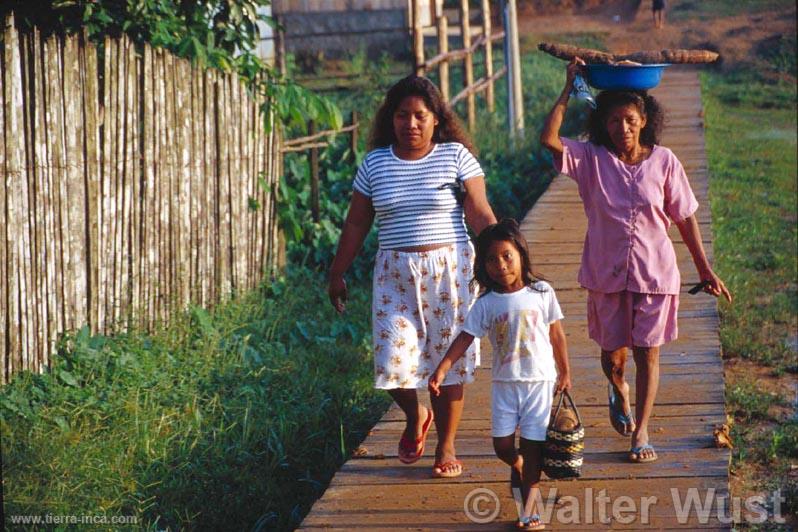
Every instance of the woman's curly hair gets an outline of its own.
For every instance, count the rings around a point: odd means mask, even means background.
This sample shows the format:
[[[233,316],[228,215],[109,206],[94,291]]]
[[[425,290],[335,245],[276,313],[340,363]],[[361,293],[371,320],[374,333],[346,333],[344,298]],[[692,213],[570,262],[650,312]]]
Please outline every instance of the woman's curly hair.
[[[436,143],[451,142],[458,142],[462,144],[473,154],[477,154],[469,136],[465,131],[459,120],[444,100],[438,88],[427,78],[414,75],[410,75],[400,80],[389,89],[382,104],[375,115],[369,140],[369,149],[382,148],[397,143],[393,125],[393,117],[400,104],[406,97],[417,96],[423,99],[427,107],[435,116],[439,122],[433,134],[432,141]]]
[[[617,107],[631,105],[635,106],[640,114],[646,118],[646,124],[640,134],[640,144],[650,147],[660,142],[660,138],[665,119],[664,111],[659,102],[645,91],[602,91],[596,99],[597,107],[589,114],[587,127],[590,142],[603,146],[614,152],[615,147],[609,136],[606,126],[606,122],[611,112]]]
[[[520,256],[523,285],[532,287],[538,281],[545,280],[542,276],[535,272],[531,261],[531,257],[526,240],[520,231],[518,222],[511,218],[506,218],[497,223],[489,225],[482,230],[478,236],[475,243],[476,254],[474,268],[474,277],[470,283],[472,289],[478,286],[485,293],[501,288],[488,274],[486,262],[488,251],[492,243],[498,241],[504,241],[511,242],[517,250]]]

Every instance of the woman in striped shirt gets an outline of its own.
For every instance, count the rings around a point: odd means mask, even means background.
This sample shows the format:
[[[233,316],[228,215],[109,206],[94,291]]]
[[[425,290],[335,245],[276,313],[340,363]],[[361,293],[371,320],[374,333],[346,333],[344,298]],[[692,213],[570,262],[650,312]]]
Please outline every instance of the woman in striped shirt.
[[[358,169],[349,210],[329,275],[328,297],[339,312],[343,312],[347,295],[344,275],[360,249],[376,217],[378,225],[379,248],[374,267],[372,315],[375,367],[375,388],[386,389],[408,418],[399,444],[398,457],[404,463],[414,463],[423,455],[426,437],[434,419],[438,435],[433,477],[454,477],[462,473],[462,463],[456,458],[454,439],[463,408],[464,384],[473,381],[474,371],[480,360],[476,345],[449,372],[438,396],[430,398],[432,410],[419,403],[416,390],[423,387],[460,329],[476,294],[469,287],[474,255],[465,223],[476,233],[497,221],[487,201],[483,171],[474,156],[468,137],[432,82],[425,78],[412,75],[400,80],[389,91],[375,118],[370,141],[371,149]]]

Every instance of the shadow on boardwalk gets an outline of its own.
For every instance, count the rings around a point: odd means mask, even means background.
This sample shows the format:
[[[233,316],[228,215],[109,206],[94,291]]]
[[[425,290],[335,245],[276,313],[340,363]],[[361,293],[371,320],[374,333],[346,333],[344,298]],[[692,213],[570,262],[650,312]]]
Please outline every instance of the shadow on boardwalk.
[[[689,296],[684,291],[696,277],[689,254],[674,228],[672,235],[684,281],[680,307],[680,339],[664,347],[661,357],[661,383],[649,436],[659,453],[658,462],[634,465],[625,461],[630,441],[617,435],[608,422],[606,388],[595,344],[588,339],[585,306],[586,293],[576,283],[586,222],[574,182],[562,176],[556,179],[521,224],[539,271],[555,286],[564,312],[573,372],[574,392],[586,429],[586,453],[582,479],[574,481],[545,481],[541,484],[544,500],[550,496],[548,528],[562,530],[604,528],[633,529],[728,529],[718,518],[718,498],[728,495],[729,450],[713,448],[712,427],[724,422],[724,389],[716,303],[710,295]],[[465,463],[465,473],[457,479],[430,479],[433,457],[430,452],[415,465],[403,466],[396,458],[396,446],[403,428],[402,414],[394,405],[363,442],[367,455],[347,461],[303,523],[301,529],[393,529],[484,530],[511,529],[518,514],[508,484],[509,469],[494,456],[490,434],[490,367],[480,367],[476,382],[467,388],[466,406],[457,441],[458,455]],[[669,120],[662,143],[672,149],[684,165],[701,206],[698,213],[707,254],[712,259],[712,249],[700,90],[696,72],[671,68],[654,94],[664,103]],[[690,496],[702,507],[707,500],[713,505],[700,511],[681,512]],[[426,448],[435,449],[434,432]],[[632,362],[628,378],[634,383]]]

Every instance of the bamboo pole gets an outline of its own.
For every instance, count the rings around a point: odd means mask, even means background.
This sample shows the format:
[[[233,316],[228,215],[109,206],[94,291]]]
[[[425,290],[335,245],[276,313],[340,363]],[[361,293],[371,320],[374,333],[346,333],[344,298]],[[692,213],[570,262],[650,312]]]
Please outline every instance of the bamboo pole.
[[[476,94],[485,90],[486,90],[490,83],[495,81],[503,76],[507,73],[507,67],[503,66],[500,70],[493,74],[492,78],[481,78],[475,82],[472,86],[464,89],[451,100],[450,105],[454,106],[465,98],[470,94]]]
[[[414,69],[416,75],[421,76],[425,74],[423,66],[424,62],[424,43],[423,30],[421,22],[420,0],[412,0],[413,43],[414,59]]]
[[[176,302],[179,308],[185,308],[190,302],[190,262],[191,258],[190,237],[191,166],[189,118],[187,106],[189,102],[189,96],[190,64],[186,59],[176,58],[174,63],[175,83],[175,121],[173,128],[176,134],[176,167],[175,171],[177,195],[172,198],[177,218],[178,237],[176,241],[177,261],[176,267],[177,275],[177,293]]]
[[[171,258],[170,249],[171,233],[169,213],[170,184],[172,167],[170,161],[168,131],[168,104],[166,53],[161,48],[157,52],[157,68],[156,72],[158,96],[157,106],[155,113],[158,120],[158,148],[157,161],[159,161],[159,172],[157,180],[157,208],[159,224],[157,236],[158,242],[158,260],[159,280],[157,301],[158,303],[158,322],[164,322],[167,317],[168,296],[171,292],[170,263]]]
[[[471,45],[469,4],[468,0],[460,0],[461,33],[463,42],[463,48],[467,50],[470,49]],[[472,86],[474,80],[472,52],[468,52],[464,59],[464,88]],[[476,115],[475,98],[473,94],[467,95],[467,118],[469,130],[474,131],[476,123]]]
[[[112,317],[112,303],[113,291],[111,287],[112,281],[112,232],[109,232],[112,223],[111,208],[111,186],[113,171],[113,162],[111,145],[114,125],[113,118],[112,61],[114,41],[107,37],[104,42],[104,54],[103,77],[104,81],[103,94],[102,120],[103,126],[103,142],[101,147],[102,161],[102,169],[100,183],[100,195],[102,208],[98,214],[98,224],[104,229],[100,232],[98,246],[101,251],[98,258],[99,280],[98,286],[100,305],[98,312],[101,325],[101,332],[106,332]]]
[[[502,0],[504,4],[503,15],[505,34],[505,64],[508,68],[508,118],[511,134],[515,138],[521,137],[524,127],[523,104],[521,86],[520,56],[517,23],[516,0]]]
[[[494,84],[492,80],[493,74],[493,63],[492,42],[489,37],[492,33],[492,26],[490,0],[482,0],[483,34],[485,38],[484,50],[485,72],[485,78],[489,80],[486,93],[487,107],[489,112],[493,114],[495,107]]]
[[[97,57],[96,49],[90,43],[85,32],[81,36],[81,52],[83,84],[85,88],[83,95],[83,108],[86,119],[85,123],[84,140],[85,149],[87,198],[88,241],[86,262],[88,267],[87,276],[87,297],[89,310],[87,317],[89,324],[94,332],[98,332],[99,320],[98,310],[99,302],[97,286],[98,282],[99,242],[99,235],[100,227],[98,222],[99,202],[99,164],[98,119],[98,86]],[[52,345],[48,348],[52,350]]]
[[[189,71],[190,98],[188,113],[190,124],[190,153],[194,155],[191,162],[190,177],[190,195],[186,200],[190,206],[190,246],[191,254],[189,266],[190,290],[190,299],[193,304],[199,304],[201,292],[200,286],[199,265],[202,248],[204,244],[201,239],[199,226],[201,222],[200,207],[200,193],[202,185],[200,181],[203,164],[202,160],[197,158],[197,154],[202,153],[200,122],[198,118],[198,93],[200,89],[199,69],[192,66]]]
[[[234,186],[233,181],[242,177],[241,154],[241,137],[240,132],[241,120],[234,119],[227,131],[231,146],[230,159],[230,202],[231,214],[230,219],[231,289],[237,291],[242,285],[242,280],[239,268],[241,253],[239,246],[239,239],[242,234],[242,206],[241,195],[246,193],[246,189],[241,186]],[[231,117],[239,116],[240,103],[239,82],[237,77],[228,76],[230,84],[230,95],[229,108]]]
[[[0,221],[0,351],[3,355],[2,366],[0,370],[0,384],[7,383],[10,375],[8,363],[9,353],[6,348],[9,335],[9,313],[11,309],[9,293],[7,289],[9,272],[8,267],[7,233],[9,222],[6,213],[7,196],[6,192],[8,171],[6,149],[10,144],[6,129],[7,120],[6,111],[6,57],[7,53],[4,47],[0,47],[0,136],[2,137],[0,145],[0,167],[3,171],[3,177],[0,183]],[[8,42],[7,32],[8,28],[7,23],[3,30],[4,42]]]
[[[7,258],[8,311],[7,326],[8,334],[7,343],[9,351],[5,362],[9,375],[20,368],[24,342],[21,336],[20,309],[22,298],[20,292],[20,256],[18,230],[18,225],[21,214],[20,210],[21,182],[24,175],[20,158],[21,142],[8,142],[8,139],[18,138],[18,132],[22,130],[21,118],[19,112],[22,95],[22,87],[19,79],[20,67],[18,36],[14,27],[13,15],[6,18],[4,36],[4,64],[3,71],[5,80],[4,89],[4,131],[6,151],[5,158],[6,221],[5,232]]]
[[[155,213],[153,206],[154,168],[154,138],[153,99],[154,98],[152,48],[146,43],[143,48],[142,89],[141,95],[143,124],[142,131],[142,154],[143,178],[142,193],[143,198],[142,211],[142,238],[141,245],[144,256],[141,265],[142,295],[141,307],[142,325],[148,329],[154,327],[153,305],[154,291],[153,279],[155,272],[155,266],[153,225]]]
[[[41,36],[36,28],[28,37],[28,71],[30,75],[28,83],[33,89],[28,92],[32,100],[29,105],[32,136],[32,171],[35,181],[32,221],[35,230],[33,255],[35,280],[36,330],[37,344],[34,371],[40,371],[49,363],[49,343],[51,336],[49,329],[47,278],[48,266],[47,210],[48,191],[46,171],[47,167],[43,122],[44,106],[44,82],[40,60],[41,48]]]
[[[52,147],[54,174],[53,187],[55,202],[55,225],[56,231],[55,240],[57,244],[57,281],[56,291],[59,304],[58,312],[59,318],[59,330],[72,329],[72,324],[67,311],[68,307],[67,300],[69,294],[66,289],[68,273],[68,249],[65,244],[64,228],[67,219],[64,204],[67,200],[67,195],[65,183],[65,166],[63,128],[63,114],[62,97],[60,89],[62,85],[60,51],[61,47],[58,39],[54,35],[46,43],[48,51],[48,81],[51,122],[50,127]]]
[[[355,163],[357,158],[358,142],[359,112],[353,109],[350,116],[351,123],[350,144],[349,148],[350,148],[351,161]]]
[[[68,201],[68,228],[70,255],[70,300],[73,328],[83,327],[87,322],[86,294],[88,289],[86,281],[87,266],[86,257],[87,238],[85,218],[86,199],[85,190],[85,169],[83,138],[79,133],[86,128],[79,108],[82,89],[80,82],[77,35],[65,38],[63,70],[64,74],[63,85],[64,100],[66,108],[64,128],[67,144],[66,156]]]
[[[112,140],[114,144],[114,149],[113,153],[115,170],[113,178],[112,199],[113,204],[112,208],[114,248],[113,255],[114,262],[113,289],[113,303],[112,324],[115,330],[120,322],[122,310],[121,303],[123,296],[124,228],[124,177],[125,145],[125,62],[124,57],[125,49],[124,40],[116,42],[113,69],[115,96],[115,118],[116,126],[112,132]]]
[[[203,203],[203,238],[204,244],[202,277],[203,302],[209,302],[213,300],[215,283],[214,254],[214,231],[215,209],[210,200],[210,196],[215,189],[216,164],[215,160],[216,150],[215,121],[216,111],[214,82],[210,72],[206,70],[203,74],[203,128],[204,162],[203,181],[204,185],[202,193]]]
[[[318,147],[310,147],[310,166],[311,172],[310,179],[311,208],[312,220],[315,222],[319,222],[320,218],[319,191],[319,158]],[[315,133],[315,123],[311,121],[308,128],[311,136]]]
[[[445,15],[442,15],[437,18],[438,48],[439,55],[444,57],[449,53],[448,40],[448,21]],[[444,101],[449,101],[450,92],[449,63],[445,60],[440,63],[439,70],[439,74],[440,88]]]
[[[134,274],[137,266],[138,249],[136,245],[138,234],[137,227],[138,219],[136,195],[138,190],[137,183],[139,179],[137,150],[138,142],[138,100],[137,96],[138,88],[136,69],[137,61],[133,43],[125,37],[124,41],[125,81],[125,94],[124,187],[124,210],[123,219],[125,223],[123,235],[123,267],[124,277],[122,282],[123,314],[127,328],[132,324],[131,320],[137,304],[137,280]]]

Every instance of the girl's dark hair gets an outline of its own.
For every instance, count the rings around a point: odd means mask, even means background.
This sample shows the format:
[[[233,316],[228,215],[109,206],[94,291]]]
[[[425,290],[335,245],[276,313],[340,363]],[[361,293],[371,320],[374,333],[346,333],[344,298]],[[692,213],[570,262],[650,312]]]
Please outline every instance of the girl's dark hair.
[[[631,105],[635,106],[640,114],[645,117],[647,122],[640,134],[640,144],[650,147],[659,143],[665,117],[663,109],[657,100],[645,91],[602,91],[596,99],[597,106],[589,115],[587,128],[590,142],[603,146],[614,152],[615,147],[607,132],[606,123],[610,113],[617,107]]]
[[[475,274],[471,282],[471,286],[477,285],[486,293],[501,287],[491,279],[487,271],[486,262],[489,247],[494,241],[507,241],[512,243],[517,250],[521,258],[522,278],[526,286],[533,286],[535,282],[545,279],[533,270],[530,254],[527,243],[520,231],[519,225],[514,219],[506,218],[495,224],[490,225],[483,229],[476,240]]]
[[[462,126],[459,120],[444,100],[438,88],[427,78],[414,75],[410,75],[400,80],[389,89],[382,104],[375,115],[369,140],[369,150],[386,147],[396,142],[396,138],[393,125],[393,117],[400,104],[406,97],[417,96],[423,99],[427,107],[435,116],[439,122],[433,134],[432,141],[436,143],[451,142],[458,142],[464,145],[472,154],[477,155],[476,151],[468,135]]]

